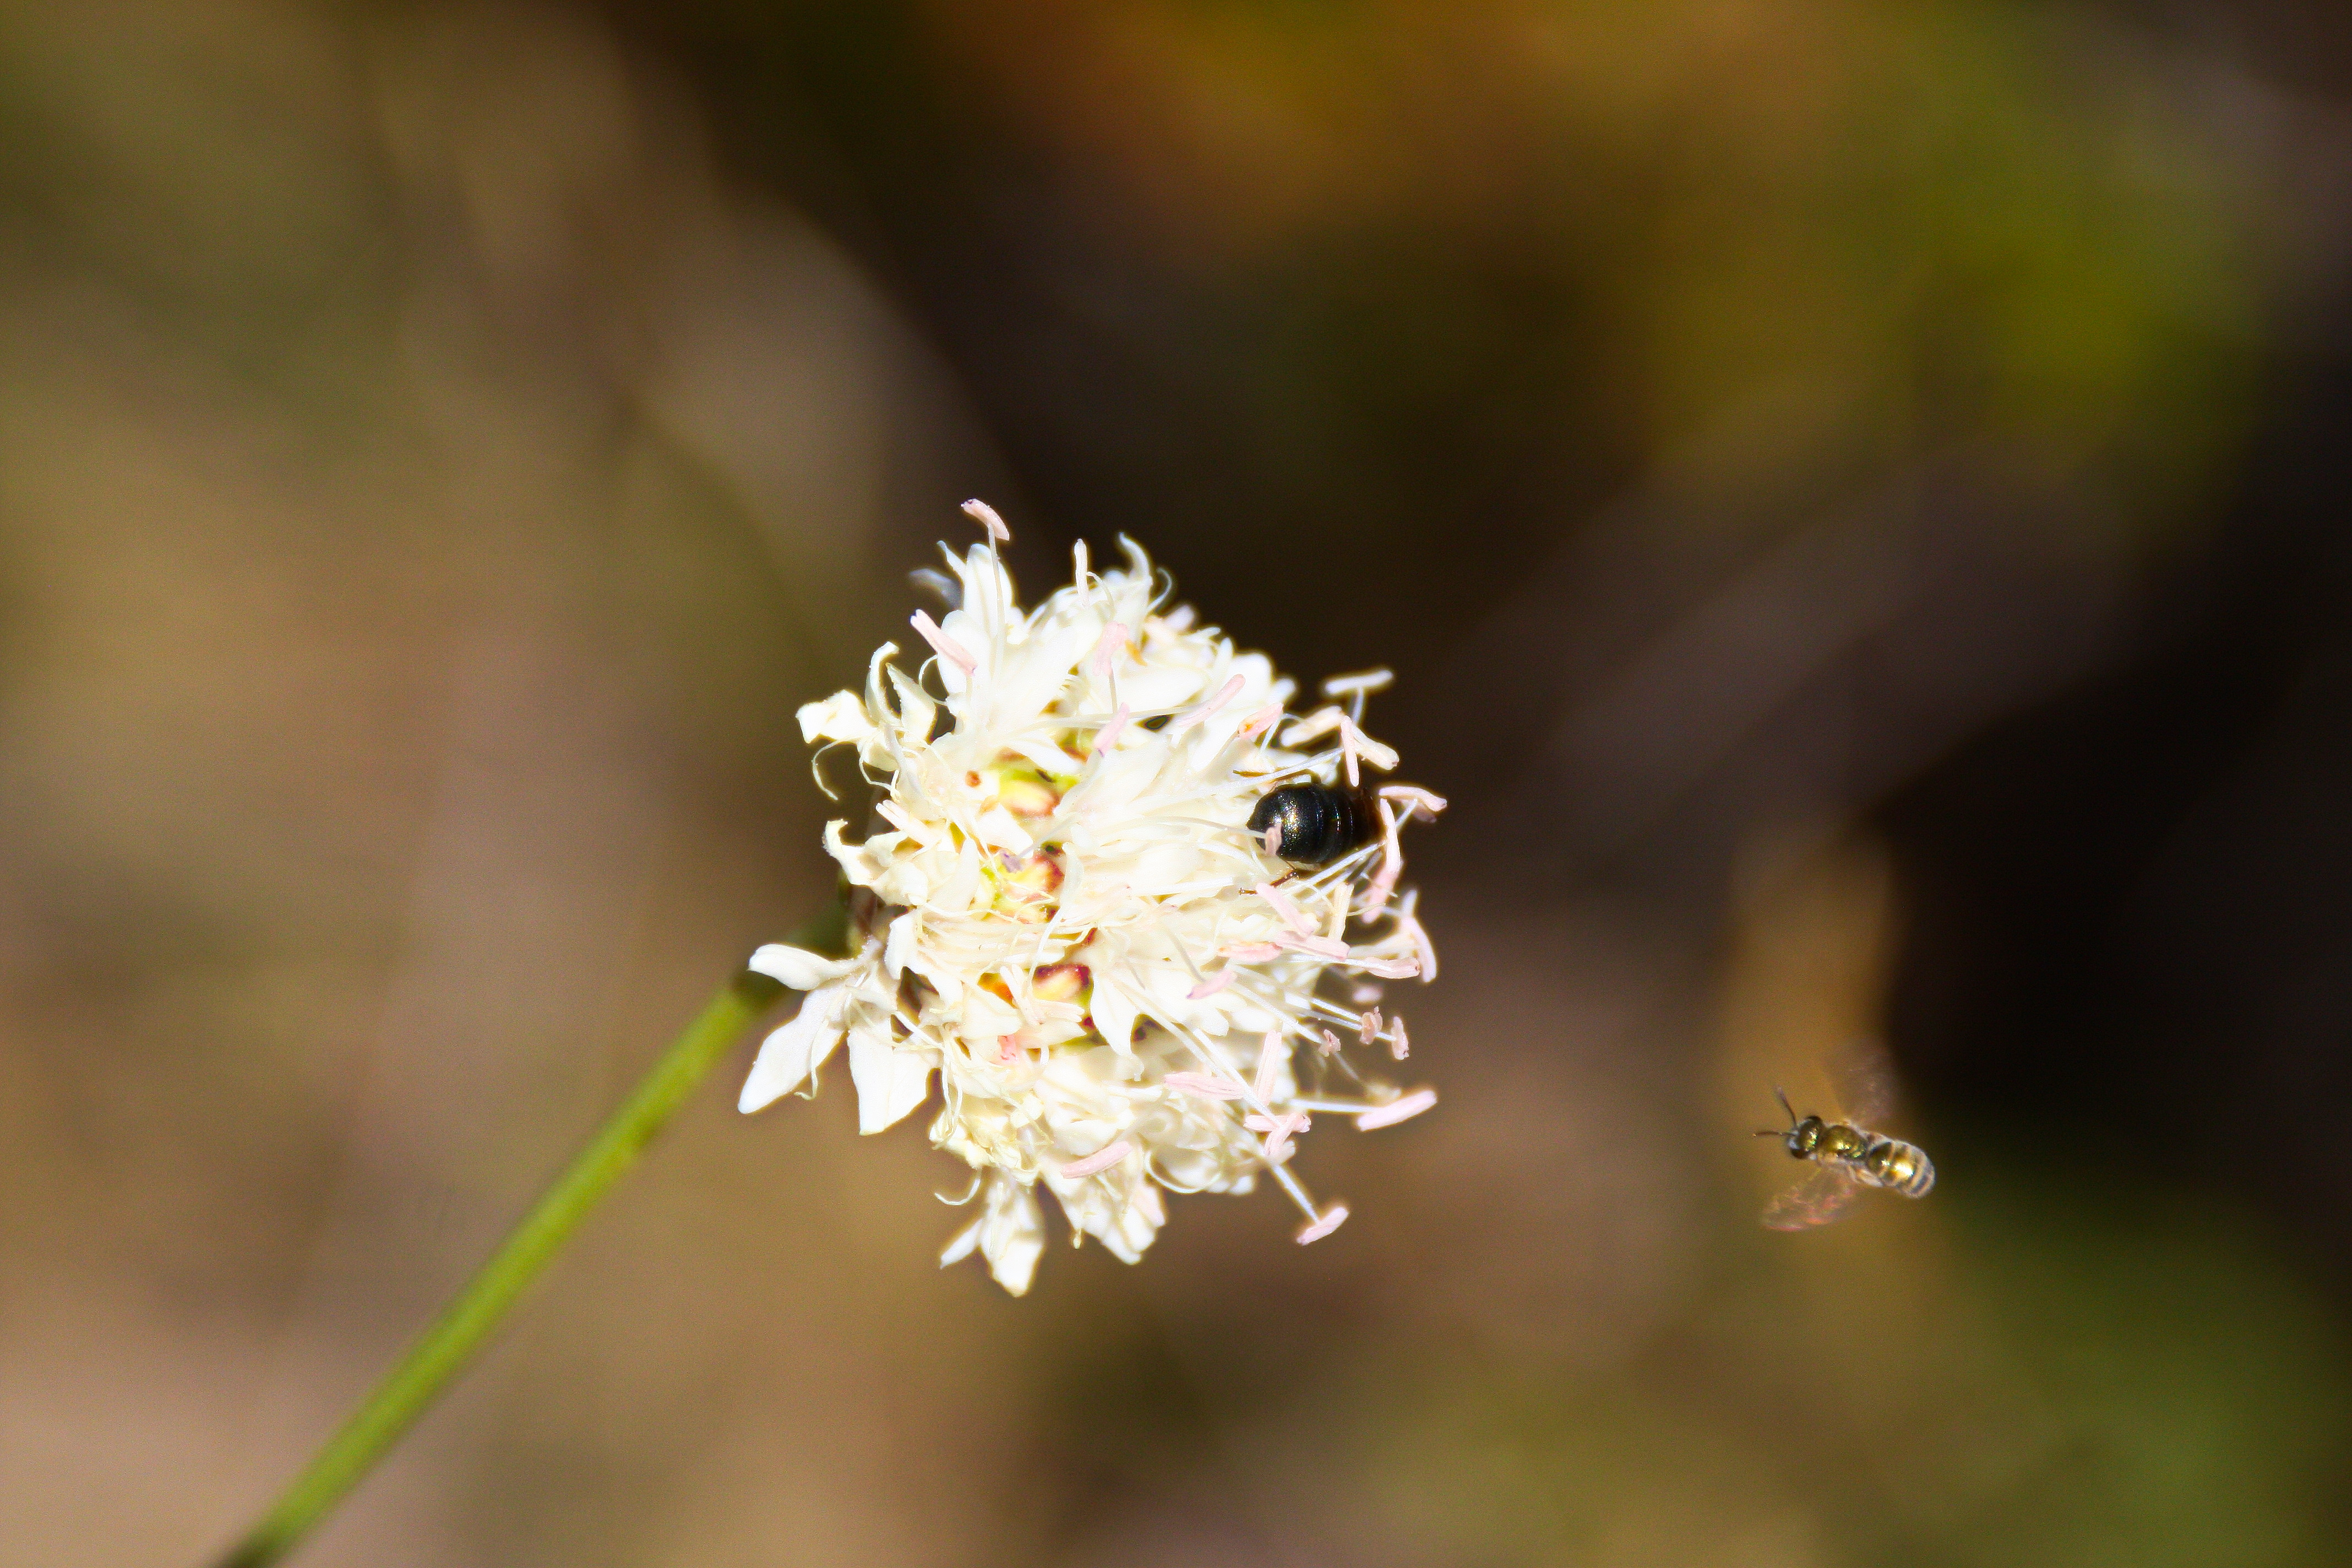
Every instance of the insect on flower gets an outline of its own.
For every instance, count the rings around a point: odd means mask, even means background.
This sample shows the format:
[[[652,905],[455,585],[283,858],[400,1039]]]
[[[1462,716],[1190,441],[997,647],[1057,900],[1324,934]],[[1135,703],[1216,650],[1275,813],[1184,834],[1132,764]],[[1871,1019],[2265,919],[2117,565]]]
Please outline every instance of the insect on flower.
[[[1136,1262],[1164,1223],[1163,1192],[1246,1192],[1269,1178],[1303,1211],[1302,1244],[1338,1228],[1345,1205],[1318,1206],[1290,1166],[1314,1116],[1349,1116],[1365,1129],[1396,1123],[1433,1105],[1433,1090],[1404,1094],[1363,1074],[1349,1050],[1405,1056],[1403,1018],[1374,1007],[1386,981],[1434,978],[1438,958],[1401,878],[1401,825],[1442,811],[1444,799],[1412,786],[1365,783],[1398,758],[1360,729],[1366,698],[1388,683],[1385,670],[1327,681],[1331,704],[1293,720],[1294,683],[1168,598],[1147,557],[1126,541],[1124,566],[1097,573],[1077,545],[1072,583],[1024,615],[997,553],[1003,521],[977,500],[965,506],[988,538],[948,564],[949,614],[911,618],[929,658],[910,675],[887,643],[874,654],[863,694],[844,691],[799,711],[810,742],[850,747],[878,799],[862,838],[836,819],[824,840],[850,885],[851,956],[840,960],[780,945],[760,949],[752,966],[807,993],[797,1016],[765,1040],[740,1098],[746,1112],[813,1087],[817,1068],[845,1039],[865,1132],[890,1127],[940,1090],[931,1141],[971,1166],[976,1215],[947,1246],[943,1264],[979,1252],[1009,1291],[1027,1289],[1045,1238],[1038,1187],[1054,1194],[1075,1231]],[[1344,825],[1310,814],[1344,801]]]

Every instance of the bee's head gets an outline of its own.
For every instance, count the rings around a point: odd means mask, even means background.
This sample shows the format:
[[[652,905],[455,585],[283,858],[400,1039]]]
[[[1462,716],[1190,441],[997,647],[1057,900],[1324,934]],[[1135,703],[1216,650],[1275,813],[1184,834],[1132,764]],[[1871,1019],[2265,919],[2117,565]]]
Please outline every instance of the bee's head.
[[[1822,1144],[1828,1129],[1822,1119],[1814,1115],[1799,1118],[1790,1106],[1785,1092],[1776,1089],[1775,1095],[1790,1121],[1787,1129],[1760,1129],[1756,1135],[1780,1138],[1790,1156],[1801,1159],[1811,1157]]]
[[[1809,1115],[1798,1121],[1784,1135],[1785,1147],[1793,1158],[1810,1158],[1821,1146],[1826,1133],[1826,1125],[1820,1116]]]

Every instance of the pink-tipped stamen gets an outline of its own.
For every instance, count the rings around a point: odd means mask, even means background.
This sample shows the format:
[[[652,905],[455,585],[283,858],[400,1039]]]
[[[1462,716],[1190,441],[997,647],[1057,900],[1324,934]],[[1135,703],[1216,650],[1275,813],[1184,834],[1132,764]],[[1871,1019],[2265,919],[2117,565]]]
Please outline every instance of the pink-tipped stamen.
[[[1060,1174],[1066,1179],[1076,1180],[1094,1175],[1117,1164],[1131,1152],[1131,1146],[1124,1138],[1116,1140],[1095,1153],[1060,1166]]]
[[[1283,945],[1289,948],[1308,952],[1329,959],[1349,959],[1352,952],[1345,942],[1318,934],[1289,937]]]
[[[1318,934],[1316,928],[1307,921],[1303,913],[1292,900],[1271,883],[1260,883],[1253,889],[1267,902],[1286,926],[1295,934],[1301,937],[1310,937]]]
[[[1110,679],[1111,664],[1114,652],[1128,639],[1129,630],[1123,623],[1110,622],[1104,627],[1094,648],[1089,656],[1088,662],[1097,679],[1108,685]]]
[[[1203,981],[1188,992],[1188,1000],[1198,1001],[1206,999],[1226,990],[1235,980],[1235,971],[1228,966]]]
[[[1417,918],[1405,913],[1400,916],[1397,923],[1407,934],[1418,955],[1420,978],[1425,983],[1435,979],[1438,970],[1438,963],[1433,942]]]
[[[1389,1103],[1364,1110],[1357,1115],[1356,1123],[1360,1130],[1371,1130],[1396,1124],[1419,1115],[1433,1107],[1438,1100],[1434,1089],[1423,1089],[1402,1096]]]
[[[1263,845],[1265,854],[1270,858],[1279,858],[1282,837],[1281,825],[1278,821],[1268,825],[1263,837]]]
[[[1286,731],[1281,739],[1284,745],[1294,746],[1317,739],[1339,727],[1347,717],[1338,707],[1326,707],[1301,719]]]
[[[1270,1103],[1277,1079],[1279,1069],[1286,1058],[1287,1054],[1280,1032],[1268,1032],[1264,1037],[1254,1076],[1253,1093],[1256,1101],[1263,1106]]]
[[[1360,1025],[1360,1043],[1368,1046],[1379,1037],[1382,1027],[1381,1011],[1377,1005],[1361,1014]]]
[[[1243,1098],[1244,1090],[1237,1085],[1204,1075],[1183,1071],[1168,1073],[1162,1080],[1165,1086],[1196,1097],[1216,1100],[1229,1100]]]
[[[1399,824],[1391,805],[1384,798],[1374,803],[1382,825],[1384,837],[1381,866],[1366,889],[1363,914],[1366,920],[1376,916],[1386,907],[1403,868],[1403,862],[1399,837]]]
[[[1297,1233],[1296,1239],[1300,1246],[1308,1245],[1332,1234],[1347,1220],[1349,1211],[1344,1204],[1335,1204],[1320,1216]]]
[[[926,611],[918,610],[910,618],[910,624],[925,639],[940,658],[958,666],[969,676],[976,671],[977,661],[969,652],[944,633]]]
[[[1112,717],[1097,734],[1092,749],[1097,753],[1108,753],[1115,745],[1129,717],[1129,707],[1122,702],[1115,711]]]
[[[1273,942],[1235,943],[1220,950],[1221,955],[1242,963],[1262,963],[1279,955],[1285,950],[1280,944]]]
[[[1008,543],[1011,536],[1008,529],[996,510],[985,502],[975,498],[965,501],[961,510],[969,517],[982,525],[992,542]]]
[[[1402,1016],[1398,1016],[1391,1022],[1391,1055],[1394,1060],[1402,1061],[1409,1058],[1410,1045],[1405,1022]]]
[[[1284,711],[1283,703],[1276,701],[1269,703],[1254,713],[1238,726],[1235,732],[1236,738],[1245,740],[1254,738],[1270,728],[1281,719]]]
[[[1378,793],[1381,797],[1408,804],[1408,817],[1417,810],[1425,820],[1433,821],[1447,805],[1445,798],[1425,789],[1410,785],[1392,784],[1382,786]]]
[[[1308,1131],[1311,1119],[1303,1111],[1293,1110],[1273,1115],[1253,1114],[1245,1116],[1243,1123],[1245,1129],[1265,1134],[1264,1155],[1270,1164],[1282,1164],[1291,1152],[1295,1137]]]
[[[1213,697],[1178,718],[1169,727],[1168,732],[1171,734],[1181,732],[1213,717],[1238,693],[1244,683],[1242,676],[1236,675],[1230,678]]]
[[[1335,700],[1354,696],[1372,694],[1387,689],[1394,682],[1393,671],[1384,667],[1364,671],[1328,678],[1321,682],[1320,689],[1324,695]]]
[[[1328,1056],[1337,1055],[1342,1047],[1340,1039],[1328,1027],[1318,1029],[1320,1055]]]
[[[1340,725],[1343,749],[1349,749],[1372,766],[1384,772],[1393,769],[1399,757],[1393,749],[1369,737],[1352,719],[1343,716]]]

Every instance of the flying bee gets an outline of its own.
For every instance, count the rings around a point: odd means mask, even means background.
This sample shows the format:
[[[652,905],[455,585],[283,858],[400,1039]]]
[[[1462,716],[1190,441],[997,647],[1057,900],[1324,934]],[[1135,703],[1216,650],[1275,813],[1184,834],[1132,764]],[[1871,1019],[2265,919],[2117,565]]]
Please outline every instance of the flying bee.
[[[1274,853],[1291,865],[1316,867],[1328,865],[1373,841],[1382,831],[1373,796],[1368,789],[1342,784],[1303,784],[1276,789],[1260,799],[1248,820],[1248,829],[1263,837],[1269,828],[1277,828]]]
[[[1790,1123],[1787,1129],[1760,1129],[1757,1135],[1780,1138],[1790,1157],[1810,1162],[1811,1166],[1795,1184],[1773,1199],[1763,1213],[1762,1225],[1776,1230],[1795,1230],[1828,1224],[1841,1216],[1861,1186],[1875,1187],[1915,1199],[1924,1195],[1935,1185],[1935,1167],[1926,1152],[1916,1145],[1871,1131],[1858,1123],[1883,1115],[1886,1098],[1883,1074],[1866,1079],[1854,1121],[1832,1121],[1818,1115],[1797,1116],[1783,1090],[1774,1091]]]

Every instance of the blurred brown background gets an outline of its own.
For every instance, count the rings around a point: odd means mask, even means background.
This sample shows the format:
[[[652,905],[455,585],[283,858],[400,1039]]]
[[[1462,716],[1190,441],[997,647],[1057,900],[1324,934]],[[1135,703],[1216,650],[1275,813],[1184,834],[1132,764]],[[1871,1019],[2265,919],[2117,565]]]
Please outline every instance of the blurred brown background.
[[[257,3],[0,7],[0,1564],[198,1564],[246,1523],[733,963],[801,921],[829,884],[794,708],[855,675],[966,494],[1000,504],[1029,594],[1056,581],[1071,538],[1139,537],[1212,618],[1307,679],[1384,661],[1402,676],[1372,723],[1454,807],[1414,861],[1446,973],[1407,1009],[1440,1113],[1376,1137],[1318,1129],[1303,1169],[1357,1217],[1305,1254],[1275,1199],[1184,1199],[1144,1266],[1057,1251],[1026,1301],[930,1259],[953,1224],[918,1120],[860,1142],[845,1091],[745,1120],[714,1084],[540,1289],[508,1334],[313,1547],[324,1564],[999,1564],[2190,1565],[2351,1563],[2352,1228],[2352,30],[2335,4],[1836,0],[1107,0],[345,5]],[[1943,1185],[1814,1236],[1766,1236],[1753,1215],[1789,1163],[1748,1132],[1866,1038],[1888,1043]]]

